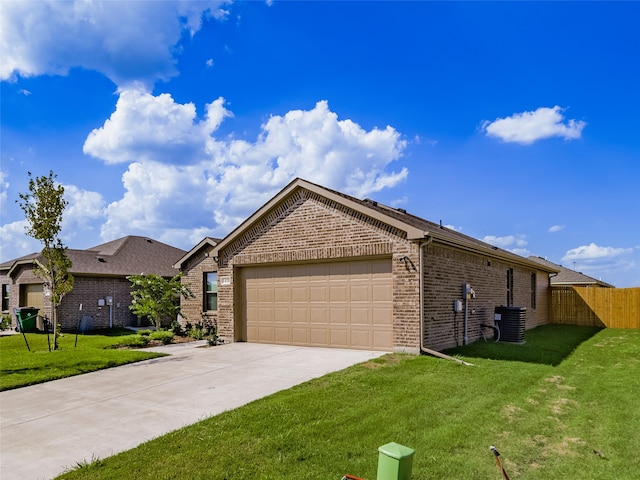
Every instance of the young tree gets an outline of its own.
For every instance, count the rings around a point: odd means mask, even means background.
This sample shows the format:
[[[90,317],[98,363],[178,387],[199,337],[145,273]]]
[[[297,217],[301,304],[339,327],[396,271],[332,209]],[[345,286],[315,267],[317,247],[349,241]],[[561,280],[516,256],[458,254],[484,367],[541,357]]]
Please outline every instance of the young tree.
[[[44,176],[33,178],[29,171],[29,193],[19,194],[21,201],[17,201],[25,214],[28,225],[26,229],[27,235],[43,243],[42,257],[43,261],[35,260],[34,274],[43,280],[45,288],[51,297],[52,308],[52,319],[54,343],[53,350],[57,349],[58,328],[57,321],[57,309],[65,295],[73,289],[74,277],[69,273],[72,263],[66,255],[66,248],[59,237],[63,212],[68,203],[63,197],[64,187],[54,182],[57,177],[51,170],[48,176]]]
[[[138,316],[150,319],[154,323],[156,330],[160,329],[162,320],[167,319],[174,320],[181,311],[180,297],[191,298],[195,296],[187,285],[183,285],[181,281],[182,273],[180,273],[168,280],[158,274],[142,275],[134,275],[127,277],[131,282],[133,287],[132,293],[133,301],[130,310]]]

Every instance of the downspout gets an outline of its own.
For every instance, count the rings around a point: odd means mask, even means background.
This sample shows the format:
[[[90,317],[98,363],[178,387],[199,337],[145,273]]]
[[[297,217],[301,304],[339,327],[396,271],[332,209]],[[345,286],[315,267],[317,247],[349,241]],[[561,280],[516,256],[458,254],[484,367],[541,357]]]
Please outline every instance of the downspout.
[[[420,352],[448,360],[451,360],[464,365],[473,366],[473,364],[466,362],[462,360],[442,353],[432,349],[427,348],[424,344],[424,311],[425,313],[424,304],[424,247],[428,246],[433,241],[433,237],[429,236],[427,240],[419,243],[419,311],[420,315],[419,324],[419,333],[420,337],[419,342],[420,348]]]
[[[548,274],[547,300],[547,306],[548,316],[547,323],[555,323],[555,312],[553,306],[553,295],[552,290],[551,279],[559,274],[559,272],[553,272]]]

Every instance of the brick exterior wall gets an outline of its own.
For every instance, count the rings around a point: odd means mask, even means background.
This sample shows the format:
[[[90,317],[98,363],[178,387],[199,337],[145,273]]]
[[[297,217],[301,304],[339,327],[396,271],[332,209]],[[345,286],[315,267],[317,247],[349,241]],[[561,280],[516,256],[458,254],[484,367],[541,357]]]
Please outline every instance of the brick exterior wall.
[[[375,256],[390,256],[392,260],[393,290],[393,333],[395,350],[418,352],[419,345],[419,278],[418,274],[419,252],[417,246],[403,238],[404,233],[388,225],[351,210],[326,198],[305,190],[297,190],[289,196],[251,228],[220,252],[219,269],[219,279],[227,276],[231,282],[227,285],[219,284],[218,301],[218,317],[219,335],[227,341],[239,340],[243,329],[234,327],[241,313],[235,311],[234,296],[238,299],[241,292],[233,290],[241,287],[235,286],[234,275],[241,266],[329,260],[351,260]]]
[[[469,344],[481,336],[479,324],[493,324],[495,306],[507,305],[507,270],[512,268],[514,281],[513,298],[513,306],[526,307],[526,329],[533,328],[548,321],[548,277],[546,273],[507,263],[493,258],[466,252],[437,244],[431,244],[424,247],[424,341],[426,347],[436,350],[441,350],[463,344],[464,330],[464,312],[455,313],[453,306],[455,300],[462,299],[462,283],[469,283],[476,293],[476,297],[468,300],[468,318],[467,331]],[[536,298],[536,307],[532,307],[532,274],[535,274]]]
[[[113,327],[134,326],[139,326],[138,318],[128,309],[132,301],[131,292],[131,282],[125,278],[102,277],[91,277],[75,276],[74,289],[64,297],[62,302],[58,309],[58,322],[64,330],[76,330],[79,318],[89,315],[92,319],[93,327],[97,329],[109,328],[111,323]],[[106,299],[109,295],[113,300],[111,307],[106,305]],[[98,306],[98,299],[105,300],[105,306]],[[82,312],[78,309],[82,302]]]
[[[77,327],[79,318],[86,316],[91,317],[94,329],[108,328],[110,324],[110,314],[108,305],[98,307],[98,300],[110,296],[114,299],[111,309],[111,322],[114,327],[139,325],[138,319],[129,309],[132,300],[130,295],[131,285],[127,279],[119,277],[90,277],[75,275],[73,290],[64,297],[58,308],[58,316],[57,321],[63,330],[74,331]],[[41,280],[33,274],[33,267],[29,265],[20,265],[14,274],[13,279],[3,276],[2,283],[10,285],[10,294],[9,309],[3,312],[11,315],[14,327],[16,322],[14,312],[14,308],[33,305],[21,305],[21,286],[29,284],[42,284]],[[48,298],[43,297],[43,308],[37,313],[41,316],[52,319],[52,305]],[[82,312],[78,309],[82,302]]]
[[[213,257],[212,251],[214,247],[210,245],[204,245],[201,249],[193,254],[183,268],[182,284],[188,286],[194,295],[194,297],[189,299],[181,298],[181,317],[180,321],[183,325],[187,323],[195,324],[201,322],[205,319],[212,322],[217,323],[217,312],[209,311],[203,311],[204,305],[205,281],[204,273],[216,272],[218,267]]]
[[[513,305],[527,307],[527,330],[548,321],[548,277],[546,273],[491,257],[464,251],[434,242],[421,247],[418,243],[407,240],[404,232],[308,190],[298,188],[219,252],[218,272],[219,276],[217,325],[219,335],[226,343],[245,339],[240,309],[242,292],[239,272],[244,266],[360,259],[384,256],[391,258],[393,281],[393,350],[414,353],[420,352],[420,319],[424,319],[423,340],[425,347],[440,350],[462,344],[464,313],[454,313],[453,301],[462,298],[462,283],[469,283],[476,292],[476,298],[468,301],[468,338],[470,343],[480,337],[480,323],[493,323],[494,307],[507,304],[507,269],[513,269]],[[201,289],[203,272],[216,267],[203,253],[197,253],[185,272],[185,281],[192,284],[196,299],[182,303],[186,316],[202,313],[203,293]],[[420,252],[423,248],[423,288],[424,312],[420,313]],[[532,274],[534,274],[536,307],[532,306]]]

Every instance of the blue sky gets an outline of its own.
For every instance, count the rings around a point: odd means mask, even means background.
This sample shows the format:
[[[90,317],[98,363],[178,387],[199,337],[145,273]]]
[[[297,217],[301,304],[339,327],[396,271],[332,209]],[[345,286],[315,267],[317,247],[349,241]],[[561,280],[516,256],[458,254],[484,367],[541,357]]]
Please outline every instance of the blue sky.
[[[39,250],[42,246],[24,234],[25,218],[15,201],[27,190],[28,175],[57,174],[68,201],[61,238],[69,248],[84,249],[126,235],[145,235],[187,250],[207,236],[223,237],[296,176],[358,197],[375,199],[523,255],[537,255],[621,287],[640,286],[640,19],[639,2],[253,2],[145,2],[3,1],[0,5],[1,150],[0,205],[1,262]]]

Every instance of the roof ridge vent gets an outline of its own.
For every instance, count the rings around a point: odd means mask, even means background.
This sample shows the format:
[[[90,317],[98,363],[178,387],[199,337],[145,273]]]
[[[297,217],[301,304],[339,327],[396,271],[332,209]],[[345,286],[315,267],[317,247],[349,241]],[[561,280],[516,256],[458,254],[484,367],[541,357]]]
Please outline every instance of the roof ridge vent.
[[[397,208],[397,211],[401,213],[405,214],[407,213],[406,209],[402,208]]]
[[[374,206],[377,206],[378,204],[378,202],[373,200],[369,198],[364,199],[364,202],[370,204]]]

